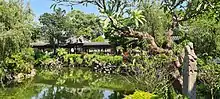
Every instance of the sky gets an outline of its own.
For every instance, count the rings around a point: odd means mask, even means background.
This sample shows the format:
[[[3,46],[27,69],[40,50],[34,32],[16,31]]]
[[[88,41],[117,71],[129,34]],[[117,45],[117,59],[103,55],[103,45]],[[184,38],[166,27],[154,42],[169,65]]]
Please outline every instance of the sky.
[[[51,10],[50,7],[53,3],[53,1],[52,0],[24,0],[26,4],[28,1],[30,1],[30,4],[31,8],[33,11],[35,15],[35,20],[38,21],[39,16],[43,14],[44,13],[48,12],[49,13],[53,12],[52,8]],[[98,11],[96,7],[92,5],[88,5],[87,7],[85,6],[78,5],[73,7],[75,8],[73,9],[84,11],[82,12],[89,13],[93,13],[98,14]],[[67,12],[71,10],[71,8],[70,7],[62,6],[58,6],[61,7],[63,10],[64,8]]]

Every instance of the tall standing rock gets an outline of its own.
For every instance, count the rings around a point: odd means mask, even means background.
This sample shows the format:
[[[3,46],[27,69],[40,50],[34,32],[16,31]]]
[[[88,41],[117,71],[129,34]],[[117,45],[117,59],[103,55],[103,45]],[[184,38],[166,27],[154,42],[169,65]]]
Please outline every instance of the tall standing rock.
[[[185,48],[185,55],[183,65],[184,63],[183,72],[183,94],[187,96],[191,99],[196,99],[196,86],[197,70],[197,63],[196,61],[197,57],[194,51],[193,47],[193,43],[189,43]]]

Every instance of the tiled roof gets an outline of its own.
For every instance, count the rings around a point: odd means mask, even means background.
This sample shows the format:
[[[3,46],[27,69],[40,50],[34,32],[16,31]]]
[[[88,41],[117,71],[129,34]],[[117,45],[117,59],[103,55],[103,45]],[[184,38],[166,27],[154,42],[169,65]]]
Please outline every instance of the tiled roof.
[[[107,42],[87,42],[89,43],[85,43],[82,45],[87,46],[100,45],[111,45]]]

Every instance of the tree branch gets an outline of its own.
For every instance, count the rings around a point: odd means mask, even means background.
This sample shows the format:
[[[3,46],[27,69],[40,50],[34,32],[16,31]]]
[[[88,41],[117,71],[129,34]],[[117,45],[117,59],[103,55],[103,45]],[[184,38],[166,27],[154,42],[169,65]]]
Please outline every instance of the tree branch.
[[[172,39],[173,32],[173,28],[169,28],[169,30],[167,32],[167,41],[166,48],[170,50],[172,47],[173,40]]]
[[[126,37],[131,37],[140,39],[144,40],[142,39],[147,39],[149,42],[150,46],[150,50],[151,52],[159,54],[164,53],[168,54],[169,52],[169,50],[158,47],[155,41],[154,37],[152,37],[149,33],[143,32],[133,31],[133,29],[129,28],[127,29],[120,29],[124,31],[120,31],[120,35]]]

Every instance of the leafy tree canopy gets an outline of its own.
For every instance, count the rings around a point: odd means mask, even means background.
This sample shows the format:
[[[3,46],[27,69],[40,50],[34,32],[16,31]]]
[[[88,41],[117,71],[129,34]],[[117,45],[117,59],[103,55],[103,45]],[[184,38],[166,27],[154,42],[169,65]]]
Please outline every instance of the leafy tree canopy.
[[[28,4],[25,8],[25,5],[23,5],[23,0],[1,0],[0,3],[0,61],[0,66],[2,61],[3,60],[11,55],[15,52],[22,50],[20,49],[28,46],[30,41],[31,31],[33,20],[33,16]]]
[[[63,10],[60,8],[56,9],[55,9],[54,13],[45,13],[39,17],[41,18],[38,20],[43,24],[42,28],[42,32],[43,34],[46,38],[46,39],[50,41],[50,43],[54,44],[57,43],[59,44],[62,40],[65,40],[63,39],[67,34],[67,32],[65,32],[66,28],[66,26],[65,28],[67,22],[66,21],[65,10]]]
[[[87,37],[91,39],[95,38],[101,34],[102,34],[100,23],[100,19],[94,14],[87,14],[83,12],[77,10],[73,10],[66,15],[67,17],[68,23],[67,27],[67,31],[72,35],[79,37],[79,36],[83,36]]]

